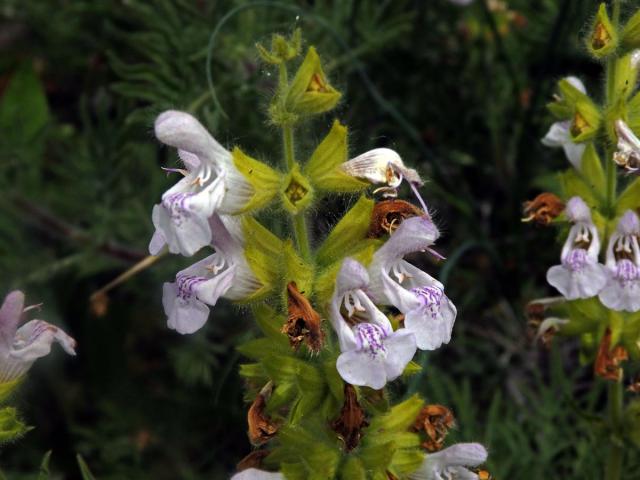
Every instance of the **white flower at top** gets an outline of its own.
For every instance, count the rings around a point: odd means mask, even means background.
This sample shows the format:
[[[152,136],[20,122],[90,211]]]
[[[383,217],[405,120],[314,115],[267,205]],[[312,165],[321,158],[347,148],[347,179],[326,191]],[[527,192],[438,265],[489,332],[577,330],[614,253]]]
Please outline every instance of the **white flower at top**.
[[[7,295],[0,309],[0,383],[7,383],[22,377],[37,359],[50,353],[52,342],[58,342],[68,354],[75,355],[76,342],[61,329],[42,320],[32,320],[17,328],[24,318],[24,314],[28,309],[24,309],[25,295],[20,291],[13,291]]]
[[[178,149],[178,154],[186,169],[166,169],[184,174],[184,178],[163,194],[161,203],[153,207],[152,218],[156,230],[149,246],[150,254],[156,254],[167,244],[170,252],[190,256],[211,242],[212,233],[207,219],[215,212],[223,214],[237,214],[253,195],[253,187],[234,166],[232,155],[213,138],[196,118],[187,113],[178,111],[166,111],[155,120],[155,134],[160,141]]]
[[[404,327],[416,335],[417,347],[423,350],[434,350],[450,340],[457,312],[455,306],[444,293],[444,286],[431,276],[404,260],[404,256],[410,253],[429,249],[439,236],[439,231],[433,222],[427,217],[414,217],[405,220],[380,249],[375,254],[369,269],[371,280],[370,290],[374,299],[387,305],[393,305],[404,314]]]
[[[410,184],[421,186],[424,184],[416,170],[406,167],[403,162],[399,154],[393,150],[388,148],[377,148],[366,152],[342,164],[341,168],[349,175],[366,180],[374,184],[384,184],[388,186],[381,189],[386,191],[393,195],[405,178]]]
[[[571,121],[567,120],[553,123],[542,141],[545,146],[563,149],[567,158],[574,168],[579,170],[581,166],[581,161],[585,148],[585,144],[573,142],[570,131]],[[586,89],[582,81],[578,77],[570,76],[564,79],[582,93],[586,93]]]
[[[567,202],[566,215],[569,221],[573,223],[561,253],[561,265],[557,265],[550,268],[547,273],[547,281],[559,291],[563,296],[569,300],[589,298],[598,294],[606,284],[608,276],[603,266],[598,263],[598,256],[600,248],[600,242],[597,230],[592,221],[589,208],[580,197],[573,197]]]
[[[230,480],[284,480],[284,474],[277,472],[269,472],[253,468],[249,468],[233,475]]]
[[[165,283],[163,290],[163,303],[165,312],[168,317],[168,326],[183,334],[193,333],[201,328],[206,323],[209,313],[209,306],[215,306],[220,296],[232,300],[242,300],[254,293],[262,286],[247,263],[244,255],[242,234],[236,219],[231,217],[225,217],[226,225],[220,216],[214,214],[209,218],[210,227],[213,232],[213,246],[217,252],[181,271],[177,274],[175,283]]]
[[[640,310],[640,249],[637,238],[640,234],[640,223],[636,214],[632,210],[627,210],[619,221],[616,231],[612,234],[607,247],[605,265],[609,275],[609,279],[606,285],[599,294],[599,299],[604,305],[612,310],[634,312]]]
[[[375,305],[365,292],[369,282],[369,277],[365,268],[359,262],[347,257],[343,262],[337,277],[335,289],[329,308],[329,318],[338,336],[342,354],[337,359],[337,369],[342,378],[351,385],[366,386],[375,389],[382,389],[387,382],[399,377],[416,352],[416,340],[414,334],[406,329],[400,329],[394,332],[388,319]]]
[[[478,475],[471,471],[465,467],[475,467],[480,465],[486,461],[488,454],[484,446],[477,443],[459,443],[434,453],[427,454],[420,468],[408,476],[412,480],[478,480]]]
[[[617,150],[614,154],[613,158],[614,162],[623,167],[628,171],[634,173],[638,172],[640,169],[640,140],[623,120],[618,119],[615,123],[615,128],[618,139],[617,144]]]

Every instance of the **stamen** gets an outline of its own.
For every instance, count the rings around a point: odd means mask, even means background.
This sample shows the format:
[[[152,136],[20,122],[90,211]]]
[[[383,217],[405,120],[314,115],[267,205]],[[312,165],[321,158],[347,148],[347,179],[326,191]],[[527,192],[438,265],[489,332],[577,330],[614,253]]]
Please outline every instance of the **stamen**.
[[[421,206],[426,215],[429,215],[429,211],[415,184],[412,182],[408,182],[414,194],[417,198]]]
[[[183,176],[187,176],[189,172],[185,169],[175,168],[161,167],[161,169],[168,173],[179,173],[183,175]]]

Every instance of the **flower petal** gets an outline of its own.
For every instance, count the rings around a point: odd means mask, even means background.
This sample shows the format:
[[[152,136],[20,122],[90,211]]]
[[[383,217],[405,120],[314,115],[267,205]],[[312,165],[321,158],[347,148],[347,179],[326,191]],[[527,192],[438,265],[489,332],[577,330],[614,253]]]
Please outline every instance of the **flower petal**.
[[[546,134],[541,141],[545,146],[552,147],[562,147],[566,143],[571,141],[570,136],[570,122],[566,121],[562,122],[557,122],[553,123]]]
[[[334,295],[336,297],[342,297],[347,292],[351,290],[361,289],[365,289],[369,282],[369,276],[365,267],[355,260],[351,258],[345,258],[336,279],[336,285]]]
[[[387,355],[384,361],[384,365],[388,382],[400,377],[408,363],[413,359],[417,348],[415,335],[406,329],[399,329],[388,336],[384,341],[384,345],[387,351]]]
[[[366,386],[378,390],[383,388],[387,381],[386,371],[382,355],[377,355],[373,356],[367,352],[362,350],[353,350],[342,353],[338,358],[336,365],[338,371],[341,376],[347,383],[358,386]]]
[[[0,309],[0,349],[9,349],[13,342],[16,331],[24,310],[25,296],[23,292],[16,290],[7,294]]]
[[[599,294],[599,298],[603,305],[612,310],[619,311],[636,312],[640,310],[640,280],[623,282],[615,278],[613,272],[610,272],[610,280]]]
[[[603,289],[607,282],[608,276],[603,266],[593,262],[588,262],[584,267],[579,270],[572,270],[562,265],[552,266],[547,273],[547,279],[548,283],[556,288],[563,296],[569,300],[590,298],[596,295]]]
[[[421,306],[405,314],[404,324],[406,329],[415,335],[418,348],[422,350],[434,350],[447,343],[451,340],[452,331],[457,313],[456,308],[446,295],[442,294],[440,305],[431,309],[426,306]]]
[[[253,468],[251,468],[238,473],[237,473],[231,477],[231,480],[285,480],[283,474],[278,472],[268,472]]]
[[[185,299],[180,297],[176,283],[165,283],[163,287],[163,304],[165,313],[168,318],[168,327],[175,330],[181,334],[190,334],[195,332],[204,326],[208,318],[209,312],[209,307],[204,303],[197,299],[195,295]]]
[[[30,364],[37,359],[48,354],[54,341],[59,343],[68,354],[75,356],[75,348],[76,344],[75,340],[59,328],[41,320],[33,320],[28,322],[17,330],[12,349],[10,354],[12,358],[17,359]]]

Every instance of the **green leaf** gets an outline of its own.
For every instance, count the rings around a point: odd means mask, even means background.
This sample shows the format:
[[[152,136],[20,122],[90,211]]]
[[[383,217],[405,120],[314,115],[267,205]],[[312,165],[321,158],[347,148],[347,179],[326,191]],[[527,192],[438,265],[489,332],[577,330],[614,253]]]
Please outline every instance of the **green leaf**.
[[[246,300],[251,301],[256,300],[265,295],[280,284],[280,275],[282,263],[283,247],[283,242],[279,239],[270,231],[251,216],[243,216],[243,229],[245,241],[244,255],[247,262],[252,271],[261,282],[262,286],[259,290]]]
[[[354,456],[350,456],[347,460],[340,468],[340,478],[343,480],[367,480],[367,472],[360,458]]]
[[[596,198],[605,196],[606,184],[605,174],[602,165],[602,163],[593,143],[589,142],[587,145],[581,161],[581,171],[583,175],[582,180],[595,193]]]
[[[263,303],[253,307],[252,311],[257,324],[264,335],[269,338],[286,346],[286,337],[281,331],[286,319],[283,315],[279,315],[273,308]]]
[[[38,480],[48,480],[50,476],[50,472],[49,468],[50,460],[52,453],[51,449],[47,452],[46,452],[41,463],[38,476]]]
[[[82,477],[83,480],[97,480],[91,472],[88,466],[80,454],[76,455],[77,462],[79,466]]]
[[[38,137],[49,121],[49,110],[44,89],[40,80],[35,73],[31,65],[23,64],[13,75],[6,89],[0,99],[0,130],[4,138],[11,138],[21,145],[27,145]]]

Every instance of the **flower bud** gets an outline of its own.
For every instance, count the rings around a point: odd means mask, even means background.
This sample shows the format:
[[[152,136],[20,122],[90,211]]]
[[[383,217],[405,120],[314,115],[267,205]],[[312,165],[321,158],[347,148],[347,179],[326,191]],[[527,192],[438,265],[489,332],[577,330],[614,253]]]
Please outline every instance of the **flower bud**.
[[[597,58],[603,58],[611,54],[616,50],[618,43],[618,34],[608,15],[606,6],[603,2],[600,6],[592,27],[592,30],[587,42],[587,47],[591,54]]]
[[[306,208],[312,204],[313,198],[313,187],[309,181],[300,171],[299,167],[296,164],[283,179],[280,190],[282,203],[286,210],[295,215],[303,212]]]
[[[300,54],[302,42],[301,35],[301,31],[298,27],[287,40],[284,36],[277,34],[272,35],[271,48],[269,51],[259,43],[256,44],[256,47],[262,60],[268,63],[276,65],[286,62],[296,57]]]

